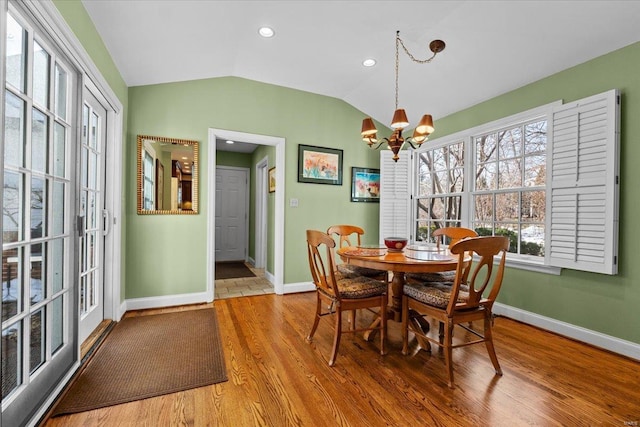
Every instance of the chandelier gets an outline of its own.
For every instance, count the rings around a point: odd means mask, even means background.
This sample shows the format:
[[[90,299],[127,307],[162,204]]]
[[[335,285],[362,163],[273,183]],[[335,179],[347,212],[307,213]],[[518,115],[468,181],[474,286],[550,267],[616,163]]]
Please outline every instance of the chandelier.
[[[432,115],[424,114],[419,123],[415,128],[412,137],[403,138],[402,132],[409,124],[406,114],[404,109],[398,108],[398,103],[399,47],[401,46],[412,61],[420,64],[429,63],[434,59],[436,55],[445,49],[445,43],[441,40],[434,40],[428,45],[433,55],[425,60],[416,59],[408,50],[400,37],[400,31],[396,31],[396,36],[395,59],[395,110],[391,124],[393,132],[389,138],[384,137],[380,142],[377,137],[377,130],[371,117],[365,118],[362,123],[361,136],[371,149],[378,149],[386,142],[389,148],[393,153],[393,160],[397,162],[399,158],[398,154],[406,142],[415,149],[428,139],[428,135],[434,131]]]

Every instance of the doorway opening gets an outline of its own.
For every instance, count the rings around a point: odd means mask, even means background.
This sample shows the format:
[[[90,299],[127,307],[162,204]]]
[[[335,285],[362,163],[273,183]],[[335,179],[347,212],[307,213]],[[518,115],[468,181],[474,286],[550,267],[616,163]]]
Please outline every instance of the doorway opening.
[[[272,272],[265,272],[271,277],[275,293],[280,295],[284,293],[283,275],[284,263],[284,149],[285,138],[268,136],[241,132],[210,128],[208,136],[208,186],[207,227],[208,231],[207,238],[207,256],[209,260],[214,260],[216,251],[215,243],[216,239],[216,221],[215,217],[216,207],[216,139],[241,141],[252,144],[274,146],[276,150],[275,160],[276,174],[275,205],[273,255],[274,259]],[[210,300],[214,300],[215,290],[215,262],[209,262],[207,269],[207,292]],[[262,234],[266,235],[265,229]],[[265,271],[267,266],[265,260]]]

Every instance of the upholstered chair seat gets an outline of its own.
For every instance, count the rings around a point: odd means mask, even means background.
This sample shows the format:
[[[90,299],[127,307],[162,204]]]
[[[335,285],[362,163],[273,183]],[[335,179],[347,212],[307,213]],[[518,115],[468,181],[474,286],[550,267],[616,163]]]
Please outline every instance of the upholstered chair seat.
[[[346,264],[337,264],[337,271],[345,276],[363,276],[380,280],[386,275],[386,272],[374,269]]]
[[[340,275],[336,277],[336,284],[341,297],[350,299],[367,298],[375,296],[379,296],[387,292],[387,287],[386,283],[382,282],[362,276],[346,276]],[[320,288],[320,291],[324,293],[328,296],[332,296],[331,292]]]
[[[407,282],[418,283],[432,282],[433,283],[448,283],[449,287],[454,281],[456,272],[454,270],[450,271],[429,273],[407,273],[406,278]]]
[[[446,282],[427,282],[425,283],[407,283],[404,287],[404,294],[413,299],[432,306],[440,308],[446,308],[448,305],[451,298],[452,287],[452,283]],[[458,295],[457,302],[465,302],[468,298],[468,287],[464,285],[460,287],[460,291]]]
[[[316,312],[311,330],[306,341],[311,342],[319,324],[320,318],[328,316],[334,318],[335,330],[332,350],[329,360],[329,365],[334,366],[342,333],[373,332],[380,332],[380,354],[384,355],[386,351],[385,347],[387,328],[387,314],[388,297],[387,293],[388,287],[386,282],[373,279],[369,277],[340,272],[334,264],[335,256],[334,251],[336,244],[331,235],[317,230],[307,230],[307,245],[310,270],[316,289]],[[361,328],[356,327],[356,317],[354,313],[358,310],[366,310],[372,312],[376,319],[369,326]],[[347,312],[351,314],[351,328],[343,331],[342,312]]]

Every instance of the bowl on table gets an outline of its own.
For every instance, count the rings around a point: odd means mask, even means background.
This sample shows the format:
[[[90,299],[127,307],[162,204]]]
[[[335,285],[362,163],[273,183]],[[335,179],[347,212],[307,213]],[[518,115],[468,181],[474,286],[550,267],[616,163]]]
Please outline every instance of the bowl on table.
[[[385,246],[388,248],[389,252],[402,252],[407,244],[408,240],[407,238],[395,237],[385,237],[384,240]]]

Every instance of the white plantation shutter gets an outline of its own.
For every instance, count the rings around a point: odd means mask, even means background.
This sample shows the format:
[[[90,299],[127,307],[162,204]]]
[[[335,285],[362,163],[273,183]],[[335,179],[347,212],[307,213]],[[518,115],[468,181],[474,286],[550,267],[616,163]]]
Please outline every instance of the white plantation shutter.
[[[380,169],[380,227],[379,236],[381,243],[385,237],[401,237],[410,238],[411,211],[411,178],[410,174],[411,156],[411,152],[406,150],[401,151],[399,160],[395,163],[392,158],[393,153],[389,150],[381,150]]]
[[[554,266],[607,274],[617,274],[618,237],[619,149],[619,119],[620,97],[617,91],[614,90],[554,108],[550,125],[550,147],[547,160],[547,233],[546,264]]]

